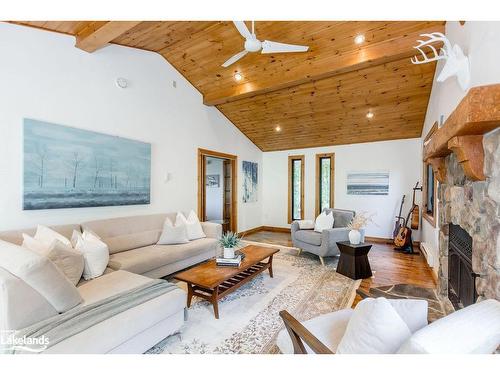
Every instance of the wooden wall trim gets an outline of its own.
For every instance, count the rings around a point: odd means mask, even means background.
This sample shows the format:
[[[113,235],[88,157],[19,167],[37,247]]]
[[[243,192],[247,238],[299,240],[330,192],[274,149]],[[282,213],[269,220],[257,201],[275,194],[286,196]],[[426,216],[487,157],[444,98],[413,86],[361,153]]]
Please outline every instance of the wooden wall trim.
[[[335,177],[335,153],[323,153],[321,154],[316,154],[316,163],[315,167],[316,171],[315,178],[315,216],[317,217],[320,213],[320,203],[321,199],[320,194],[320,159],[325,158],[331,158],[330,171],[330,204],[331,208],[334,208],[334,191],[335,183],[334,185]]]
[[[289,155],[288,158],[288,224],[292,223],[293,220],[292,215],[293,211],[292,208],[292,198],[293,188],[292,183],[293,161],[296,160],[301,160],[301,199],[300,206],[302,219],[304,216],[304,187],[305,155]]]
[[[462,166],[467,177],[474,181],[485,180],[483,169],[484,159],[484,152],[482,142],[484,134],[499,127],[500,123],[500,84],[472,87],[445,122],[443,126],[435,131],[433,135],[424,144],[423,161],[439,160],[454,152]],[[440,160],[435,166],[444,164]],[[442,173],[438,178],[443,178]]]
[[[230,160],[231,164],[231,171],[232,175],[231,182],[231,195],[232,193],[231,202],[231,223],[230,227],[232,232],[237,232],[238,224],[238,189],[237,191],[238,183],[238,159],[237,155],[228,154],[220,152],[199,148],[198,149],[197,163],[198,175],[198,192],[197,197],[198,215],[201,220],[203,220],[204,212],[204,198],[205,188],[204,183],[205,167],[203,161],[205,156],[211,156]]]

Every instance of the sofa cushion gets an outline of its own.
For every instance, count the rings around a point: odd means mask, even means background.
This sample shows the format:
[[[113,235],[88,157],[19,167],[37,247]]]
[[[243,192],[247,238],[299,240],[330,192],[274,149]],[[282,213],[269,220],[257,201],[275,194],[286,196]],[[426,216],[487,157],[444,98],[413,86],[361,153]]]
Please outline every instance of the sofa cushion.
[[[333,352],[336,352],[338,345],[344,334],[347,325],[352,315],[353,311],[352,309],[344,309],[321,315],[302,323],[309,331]],[[293,345],[288,332],[285,328],[278,335],[276,343],[282,354],[293,354]],[[314,353],[306,343],[305,348],[308,353]]]
[[[47,258],[25,248],[0,240],[0,266],[19,278],[34,289],[41,295],[59,312],[64,312],[77,305],[82,301],[81,297],[77,289],[55,265]]]
[[[400,347],[411,335],[409,328],[392,306],[386,298],[367,298],[357,304],[346,328],[345,333],[340,342],[337,349],[337,353],[342,354],[391,354],[396,352]]]
[[[202,238],[185,244],[169,245],[153,245],[114,254],[110,255],[109,267],[118,270],[124,270],[135,273],[142,274],[167,264],[175,262],[198,255],[210,249],[214,249],[217,245],[217,240],[212,238]]]
[[[299,230],[294,233],[295,238],[300,241],[313,245],[318,246],[320,246],[322,242],[322,234],[314,231],[312,230]]]
[[[23,281],[6,270],[0,267],[0,331],[7,330],[18,330],[58,314],[58,313],[48,301],[34,289]]]
[[[413,334],[402,346],[397,353],[403,354],[493,354],[500,344],[500,302],[492,299],[490,299],[469,306],[437,320]]]
[[[96,234],[108,245],[110,254],[111,254],[156,244],[158,241],[166,218],[169,217],[172,221],[172,215],[164,214],[156,214],[152,215],[148,215],[125,217],[116,218],[87,222],[82,224],[82,230],[88,229],[92,231]]]

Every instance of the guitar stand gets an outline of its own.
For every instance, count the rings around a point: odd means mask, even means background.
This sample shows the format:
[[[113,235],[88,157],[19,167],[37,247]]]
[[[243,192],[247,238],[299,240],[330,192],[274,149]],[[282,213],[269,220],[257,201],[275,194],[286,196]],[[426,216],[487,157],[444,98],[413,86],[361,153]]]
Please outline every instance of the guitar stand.
[[[415,252],[413,246],[413,242],[412,237],[410,237],[410,241],[408,245],[404,247],[394,247],[394,250],[400,251],[403,253],[411,255],[418,255],[419,253],[420,252]]]

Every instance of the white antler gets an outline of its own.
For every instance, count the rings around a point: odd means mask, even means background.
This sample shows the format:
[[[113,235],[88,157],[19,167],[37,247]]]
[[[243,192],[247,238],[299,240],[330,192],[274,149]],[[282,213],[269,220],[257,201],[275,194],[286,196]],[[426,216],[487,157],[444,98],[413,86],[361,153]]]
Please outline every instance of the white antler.
[[[413,47],[418,50],[423,57],[420,61],[416,55],[410,60],[414,64],[421,64],[444,59],[448,58],[449,51],[452,51],[451,45],[449,41],[444,34],[436,32],[429,34],[421,34],[421,36],[429,38],[428,40],[417,40],[420,45]],[[437,42],[443,42],[443,46],[440,50],[438,53],[436,49],[432,44]],[[422,48],[427,47],[432,51],[433,57],[429,58]]]

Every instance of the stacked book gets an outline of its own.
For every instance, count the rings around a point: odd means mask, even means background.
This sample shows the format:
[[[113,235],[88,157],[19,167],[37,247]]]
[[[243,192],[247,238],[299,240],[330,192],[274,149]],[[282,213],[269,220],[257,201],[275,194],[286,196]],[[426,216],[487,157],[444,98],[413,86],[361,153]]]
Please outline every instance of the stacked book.
[[[239,252],[236,252],[234,258],[228,258],[220,257],[216,258],[216,264],[217,266],[230,267],[238,267],[242,264],[241,263],[244,258],[244,254]]]

